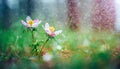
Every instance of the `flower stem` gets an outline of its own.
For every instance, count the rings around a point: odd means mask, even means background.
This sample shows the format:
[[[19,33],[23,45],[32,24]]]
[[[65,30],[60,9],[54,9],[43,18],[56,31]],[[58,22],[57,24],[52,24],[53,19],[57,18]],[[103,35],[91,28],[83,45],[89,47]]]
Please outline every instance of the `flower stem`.
[[[41,55],[42,53],[42,51],[46,44],[49,40],[49,36],[42,46],[40,52]]]
[[[32,41],[33,45],[35,41],[34,35],[34,31],[32,30],[31,30],[32,37]],[[37,46],[35,45],[33,49],[34,52],[34,49],[37,54]]]
[[[34,42],[34,32],[32,30],[32,42]]]

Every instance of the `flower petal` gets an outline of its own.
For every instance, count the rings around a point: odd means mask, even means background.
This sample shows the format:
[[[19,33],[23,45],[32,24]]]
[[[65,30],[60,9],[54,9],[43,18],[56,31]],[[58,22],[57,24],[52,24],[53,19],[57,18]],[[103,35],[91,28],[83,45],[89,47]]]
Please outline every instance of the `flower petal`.
[[[44,28],[46,29],[44,30],[49,30],[49,25],[50,24],[46,23]]]
[[[49,30],[45,30],[47,34],[51,35],[52,32]]]
[[[28,24],[23,20],[21,20],[21,22],[24,26],[28,27]]]
[[[61,30],[57,30],[59,31],[55,31],[55,35],[57,35],[61,33],[63,31]]]
[[[38,24],[33,24],[31,27],[35,28],[38,27]]]
[[[38,27],[38,25],[42,22],[37,19],[35,19],[34,21],[34,25],[33,23],[32,27]]]
[[[37,19],[36,20],[35,18],[34,23],[36,23],[40,24],[41,22],[41,20]]]
[[[54,36],[52,37],[56,36],[55,32],[52,32],[48,35],[50,36]]]
[[[38,27],[39,23],[35,23],[31,26],[35,28],[36,27]]]
[[[26,19],[27,24],[29,20],[32,20],[30,16],[27,16]]]

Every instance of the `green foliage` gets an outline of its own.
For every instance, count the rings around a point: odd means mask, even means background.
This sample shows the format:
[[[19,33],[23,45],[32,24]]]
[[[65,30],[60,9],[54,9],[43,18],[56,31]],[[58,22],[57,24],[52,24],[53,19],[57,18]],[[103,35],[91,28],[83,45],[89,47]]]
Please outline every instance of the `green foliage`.
[[[111,32],[90,32],[86,33],[79,31],[72,31],[67,28],[62,27],[56,25],[59,23],[55,24],[55,21],[50,21],[52,25],[56,26],[57,29],[61,29],[63,30],[62,34],[53,38],[54,37],[49,37],[50,39],[46,44],[45,48],[48,51],[44,50],[43,51],[51,53],[53,55],[53,59],[50,64],[53,64],[52,68],[63,69],[103,69],[108,69],[112,66],[111,61],[114,60],[112,54],[114,51],[113,49],[120,44],[118,40],[119,40],[119,36],[116,36],[116,34]],[[39,69],[39,67],[43,67],[44,69],[44,66],[45,62],[41,62],[38,57],[32,55],[31,51],[37,49],[37,52],[39,52],[41,47],[48,37],[49,36],[45,34],[47,33],[43,30],[42,25],[44,25],[45,22],[43,22],[41,26],[40,24],[39,27],[31,30],[34,31],[35,37],[36,42],[32,42],[31,38],[31,31],[30,31],[21,24],[19,20],[18,22],[14,23],[8,30],[4,30],[0,29],[0,42],[1,40],[0,47],[0,66],[2,63],[6,63],[11,64],[7,67],[10,67],[12,69],[20,68],[21,69],[29,69],[27,68],[35,69]],[[58,45],[62,47],[62,49],[61,50],[57,50],[56,48]],[[115,57],[120,58],[120,54]],[[34,61],[29,58],[33,57]],[[49,67],[49,63],[45,65]],[[32,48],[34,49],[29,49],[29,47]],[[53,44],[56,43],[56,45]],[[28,52],[29,51],[31,52]],[[39,56],[39,53],[38,54]]]

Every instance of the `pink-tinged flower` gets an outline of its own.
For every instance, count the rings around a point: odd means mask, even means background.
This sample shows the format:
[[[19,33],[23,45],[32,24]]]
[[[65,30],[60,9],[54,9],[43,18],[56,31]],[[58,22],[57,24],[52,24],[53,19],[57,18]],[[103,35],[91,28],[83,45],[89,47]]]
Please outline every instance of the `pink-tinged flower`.
[[[36,19],[32,20],[31,17],[27,16],[26,18],[26,22],[23,20],[21,20],[22,24],[27,27],[31,27],[34,28],[38,27],[38,25],[42,22],[40,20]]]
[[[61,30],[55,31],[55,28],[53,26],[49,26],[49,24],[47,22],[44,27],[43,27],[46,32],[48,35],[53,37],[61,33],[63,31]]]

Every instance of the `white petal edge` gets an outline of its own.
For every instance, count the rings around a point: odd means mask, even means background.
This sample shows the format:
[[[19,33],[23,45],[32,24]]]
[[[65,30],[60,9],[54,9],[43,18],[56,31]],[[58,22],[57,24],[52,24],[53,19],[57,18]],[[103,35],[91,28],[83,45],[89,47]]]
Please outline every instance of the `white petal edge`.
[[[21,20],[21,22],[24,26],[28,27],[28,24],[23,20]]]
[[[31,26],[31,27],[35,28],[38,27],[39,24],[36,23]]]
[[[29,20],[32,20],[30,16],[27,16],[26,19],[27,24]]]
[[[39,21],[37,21],[31,26],[34,27],[38,27],[38,25],[42,22],[38,20]]]
[[[55,31],[55,35],[57,35],[63,32],[61,31],[63,30],[57,30],[59,31]]]
[[[46,23],[44,28],[45,30],[49,30],[49,25],[50,24]]]
[[[47,34],[51,34],[50,30],[48,29],[50,28],[46,29],[45,30],[45,26],[42,25],[43,28]]]
[[[36,19],[35,18],[34,23],[40,24],[42,21],[37,19]]]

